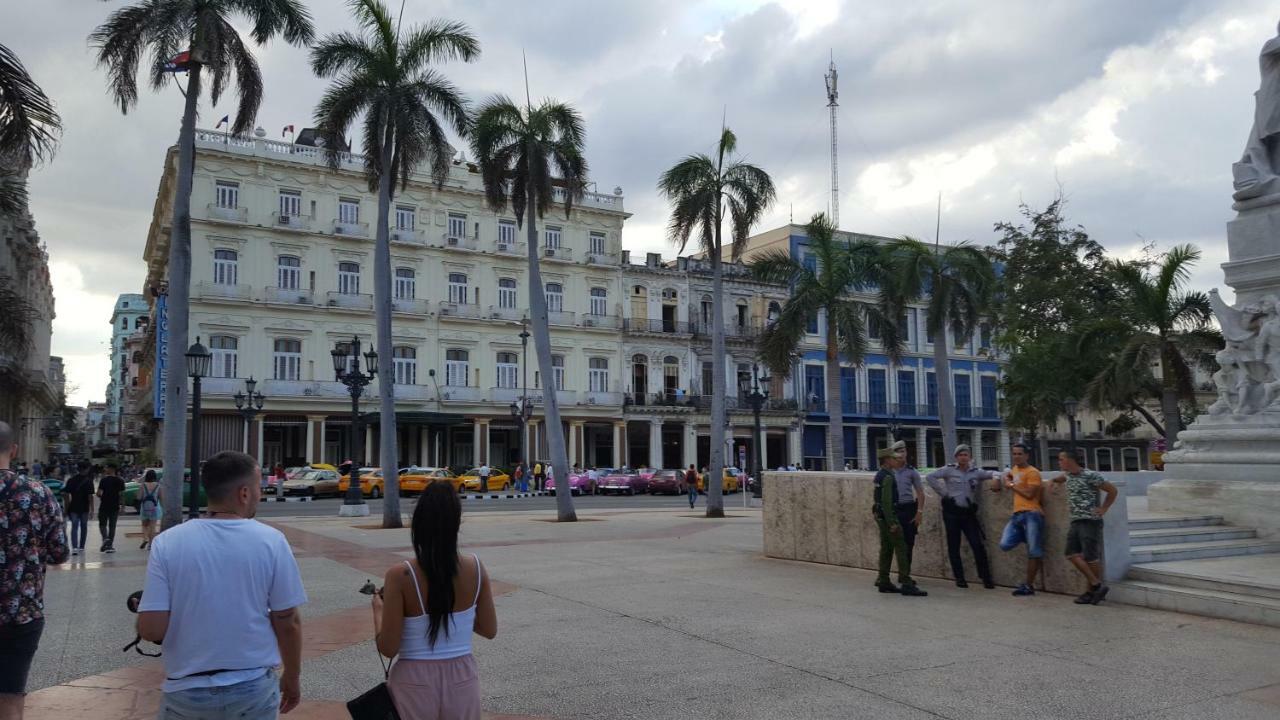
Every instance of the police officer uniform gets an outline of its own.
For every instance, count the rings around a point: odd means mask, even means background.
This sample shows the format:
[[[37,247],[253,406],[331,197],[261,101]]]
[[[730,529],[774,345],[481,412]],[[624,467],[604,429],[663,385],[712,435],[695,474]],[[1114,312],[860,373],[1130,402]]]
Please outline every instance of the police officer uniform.
[[[899,519],[898,510],[899,501],[898,484],[894,471],[888,464],[899,452],[905,450],[905,445],[901,441],[878,451],[877,456],[880,461],[880,469],[875,476],[874,487],[873,513],[880,533],[880,550],[876,585],[881,593],[899,593],[909,596],[926,596],[926,592],[918,588],[910,573],[911,560],[904,534],[904,528]],[[898,579],[900,586],[895,586],[890,580],[890,567],[895,556],[898,564]]]
[[[994,588],[978,512],[978,501],[982,482],[994,478],[994,473],[971,465],[963,469],[952,463],[929,474],[926,479],[930,486],[940,496],[949,560],[957,587],[968,587],[960,550],[960,538],[962,534],[967,539],[973,554],[978,575],[986,588]],[[959,444],[954,453],[971,453],[969,445]]]

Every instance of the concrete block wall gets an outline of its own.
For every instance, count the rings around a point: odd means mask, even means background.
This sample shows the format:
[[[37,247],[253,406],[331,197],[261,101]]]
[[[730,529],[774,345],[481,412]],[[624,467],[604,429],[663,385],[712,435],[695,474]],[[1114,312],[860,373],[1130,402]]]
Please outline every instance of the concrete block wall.
[[[763,545],[766,556],[876,570],[878,561],[879,533],[872,514],[873,474],[866,472],[769,472],[764,473]],[[1082,579],[1063,554],[1069,521],[1064,486],[1048,484],[1045,491],[1046,535],[1043,577],[1038,589],[1075,594],[1082,590]],[[995,582],[1000,585],[1015,586],[1025,577],[1025,545],[1006,553],[1000,550],[997,542],[1012,511],[1012,492],[983,493],[979,510]],[[927,488],[924,516],[914,550],[912,574],[919,577],[953,580],[947,555],[940,500]],[[1103,557],[1107,579],[1122,579],[1129,566],[1128,521],[1122,480],[1112,479],[1122,494],[1105,517]],[[961,545],[968,580],[977,580],[970,549],[962,539]]]

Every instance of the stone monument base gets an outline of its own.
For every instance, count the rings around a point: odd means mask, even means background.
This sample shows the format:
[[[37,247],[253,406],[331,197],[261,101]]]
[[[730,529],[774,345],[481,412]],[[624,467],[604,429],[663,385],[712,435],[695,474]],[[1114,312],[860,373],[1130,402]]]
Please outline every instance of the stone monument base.
[[[352,505],[344,504],[339,507],[339,517],[362,517],[370,515],[369,505],[365,503],[361,503],[356,505]]]
[[[1177,448],[1165,454],[1165,479],[1148,488],[1149,509],[1153,511],[1201,515],[1221,515],[1231,524],[1257,528],[1260,537],[1280,537],[1280,413],[1265,412],[1246,416],[1222,415],[1202,415],[1187,429],[1180,433]]]

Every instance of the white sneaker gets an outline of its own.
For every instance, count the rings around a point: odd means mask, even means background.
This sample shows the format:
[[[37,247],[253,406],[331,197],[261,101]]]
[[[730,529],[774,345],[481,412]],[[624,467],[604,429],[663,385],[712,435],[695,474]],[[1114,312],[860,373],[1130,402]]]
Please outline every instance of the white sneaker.
[[[79,554],[79,550],[74,548],[73,548],[70,555],[74,556]]]

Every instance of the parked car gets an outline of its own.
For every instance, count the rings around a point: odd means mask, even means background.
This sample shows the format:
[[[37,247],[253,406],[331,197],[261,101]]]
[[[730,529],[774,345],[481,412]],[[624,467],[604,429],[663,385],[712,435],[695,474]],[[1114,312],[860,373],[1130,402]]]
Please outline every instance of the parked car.
[[[317,497],[329,495],[338,495],[340,478],[336,471],[328,470],[305,469],[292,475],[283,484],[283,496],[302,496]]]
[[[569,486],[571,495],[577,496],[585,494],[594,495],[600,491],[597,484],[591,482],[588,471],[580,472],[571,472],[569,476]],[[545,487],[550,494],[555,495],[555,478],[549,475]],[[606,474],[612,470],[598,470],[597,473],[602,482]]]
[[[359,475],[359,484],[362,495],[375,499],[381,497],[385,492],[384,481],[382,475],[381,468],[373,467],[363,467],[358,469]],[[348,491],[350,485],[349,480],[349,475],[342,475],[339,484],[339,493],[344,494]]]
[[[741,491],[745,482],[750,480],[743,471],[738,468],[730,466],[724,468],[722,491],[726,494],[731,494]],[[706,494],[706,475],[700,473],[698,483],[698,492],[701,494]]]
[[[685,471],[679,470],[664,469],[655,472],[650,479],[648,490],[651,494],[682,494],[687,492],[687,485],[685,479]]]
[[[479,467],[463,472],[460,478],[466,491],[488,492],[500,490],[509,490],[512,485],[511,476],[505,471],[495,467],[490,467],[490,473],[486,489],[480,489]]]
[[[122,495],[122,501],[125,506],[131,507],[136,511],[140,511],[141,499],[141,477],[145,475],[145,471],[138,479],[125,482],[125,489]],[[189,500],[190,488],[190,469],[186,469],[184,473],[183,494],[182,502],[185,507]],[[198,495],[198,505],[203,508],[207,503],[204,487],[201,482]],[[157,480],[163,483],[164,468],[149,468],[155,471]]]
[[[455,492],[461,491],[462,479],[446,468],[411,466],[400,470],[400,489],[403,494],[418,494],[423,493],[430,483],[439,481],[446,482],[452,485]]]
[[[600,489],[603,493],[615,492],[620,494],[624,493],[630,495],[646,492],[649,486],[649,479],[653,476],[653,471],[631,469],[615,470],[602,479]]]

